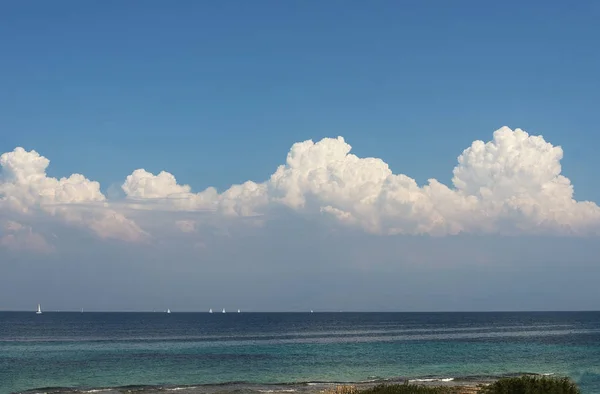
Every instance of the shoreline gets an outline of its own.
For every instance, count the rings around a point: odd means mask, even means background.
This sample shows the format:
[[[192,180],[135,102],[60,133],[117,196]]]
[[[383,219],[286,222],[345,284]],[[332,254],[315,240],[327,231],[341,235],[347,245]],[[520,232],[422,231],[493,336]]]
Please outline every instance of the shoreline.
[[[232,382],[205,384],[179,384],[139,385],[84,387],[44,387],[15,392],[12,394],[41,394],[86,393],[115,394],[128,393],[153,394],[175,392],[179,394],[225,394],[229,393],[244,394],[275,394],[282,393],[315,394],[323,393],[339,386],[352,386],[361,391],[379,385],[410,384],[433,387],[451,387],[460,389],[460,393],[470,394],[479,392],[481,387],[492,383],[502,378],[524,376],[546,376],[551,374],[519,373],[513,373],[493,376],[434,377],[430,376],[407,378],[402,377],[351,382],[347,381],[319,381],[266,383]]]

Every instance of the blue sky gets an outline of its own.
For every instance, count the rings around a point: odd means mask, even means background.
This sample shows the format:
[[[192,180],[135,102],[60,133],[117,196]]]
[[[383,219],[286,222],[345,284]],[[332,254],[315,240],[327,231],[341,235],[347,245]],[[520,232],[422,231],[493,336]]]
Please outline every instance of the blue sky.
[[[262,182],[282,160],[293,142],[343,134],[359,156],[381,157],[397,172],[409,174],[421,183],[431,176],[448,183],[458,155],[476,139],[488,140],[492,131],[504,125],[522,128],[565,148],[564,171],[574,182],[578,198],[600,200],[600,189],[588,180],[600,163],[594,147],[599,88],[600,55],[594,48],[600,33],[597,21],[600,11],[596,2],[505,2],[493,4],[470,1],[457,2],[383,1],[368,5],[359,1],[301,2],[228,2],[95,1],[87,2],[65,1],[48,3],[5,3],[0,14],[0,29],[3,58],[0,67],[3,88],[0,92],[0,150],[4,152],[19,146],[37,150],[51,159],[50,174],[61,176],[79,171],[107,188],[138,167],[152,171],[167,170],[197,190],[211,185],[221,188],[250,179]]]
[[[388,294],[420,300],[411,305],[399,301],[389,309],[486,309],[600,307],[589,300],[600,272],[594,263],[595,239],[600,233],[600,207],[574,203],[555,170],[560,158],[556,146],[563,147],[562,172],[574,185],[576,201],[600,202],[597,114],[600,101],[600,54],[596,49],[600,34],[598,2],[358,1],[184,1],[116,1],[4,2],[0,9],[0,154],[21,147],[36,151],[50,160],[46,176],[61,178],[78,172],[101,186],[69,179],[63,185],[40,175],[33,154],[14,154],[0,179],[0,265],[6,274],[0,281],[0,299],[22,289],[31,290],[18,306],[0,304],[0,308],[27,307],[43,297],[65,307],[73,296],[88,299],[86,309],[119,308],[124,297],[136,308],[150,307],[143,299],[189,309],[199,306],[188,301],[196,283],[212,284],[203,273],[229,279],[233,298],[239,286],[254,304],[244,309],[307,308],[314,303],[347,309],[376,305],[384,309]],[[313,146],[298,169],[289,164],[279,181],[264,184],[291,151],[301,156],[305,146],[293,143],[343,136],[356,156],[381,158],[395,174],[406,174],[422,186],[433,177],[454,191],[411,189],[401,178],[378,177],[384,172],[377,162],[342,160],[324,167],[322,163],[346,148],[340,140],[326,140]],[[99,296],[57,291],[74,281],[94,279],[89,286],[100,292],[107,280],[125,283],[142,276],[165,293],[116,293]],[[327,293],[320,282],[304,288],[293,278],[309,278],[314,270],[337,277],[341,284]],[[374,275],[365,287],[373,299],[345,298],[344,280],[356,285],[365,272]],[[529,304],[518,300],[528,292],[529,281],[521,278],[512,297],[507,289],[520,270],[540,277]],[[471,186],[455,191],[451,183],[458,156],[470,146],[472,155],[462,167],[461,179]],[[559,283],[562,277],[585,283],[571,294],[548,294],[545,285]],[[249,180],[257,182],[223,195],[190,195],[182,185],[197,193],[212,185],[220,192]],[[483,284],[460,293],[475,263]],[[391,272],[406,278],[407,291],[385,281]],[[478,150],[474,140],[492,141],[499,154]],[[259,291],[244,281],[244,274],[270,283]],[[551,238],[566,228],[592,238]],[[206,210],[235,213],[244,219],[223,218],[202,213]],[[438,231],[449,237],[413,240],[410,236]],[[290,294],[278,303],[271,298],[278,288],[290,288]],[[367,205],[363,194],[379,186],[383,191]],[[520,233],[536,235],[535,242],[504,236]],[[464,190],[485,190],[472,195],[478,202],[463,199]],[[425,292],[430,283],[441,287],[442,296]],[[168,204],[183,196],[190,209]],[[559,253],[556,244],[577,255],[573,259]],[[175,175],[178,183],[157,175],[163,170]],[[523,145],[519,141],[518,127],[529,133]],[[45,273],[28,285],[30,271]],[[516,210],[511,197],[526,195]],[[251,267],[238,266],[240,259],[252,261]],[[28,255],[31,247],[47,254]],[[544,135],[547,146],[531,136]],[[109,211],[96,205],[109,200]],[[55,278],[43,288],[43,278]],[[503,125],[512,128],[494,135]],[[67,204],[58,212],[53,204]],[[441,270],[444,259],[453,263]],[[127,189],[120,188],[130,174]],[[450,272],[455,282],[445,283]]]

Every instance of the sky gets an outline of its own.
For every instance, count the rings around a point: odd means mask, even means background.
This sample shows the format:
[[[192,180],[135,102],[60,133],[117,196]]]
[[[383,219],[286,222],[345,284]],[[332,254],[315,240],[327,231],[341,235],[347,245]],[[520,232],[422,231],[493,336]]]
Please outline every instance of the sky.
[[[600,310],[599,265],[600,201],[597,111],[600,103],[599,3],[546,1],[485,3],[474,1],[327,1],[220,1],[63,1],[57,2],[7,2],[0,5],[0,217],[0,310],[34,310],[39,302],[47,310],[142,310],[203,311],[223,308],[256,311],[355,310],[364,311]]]

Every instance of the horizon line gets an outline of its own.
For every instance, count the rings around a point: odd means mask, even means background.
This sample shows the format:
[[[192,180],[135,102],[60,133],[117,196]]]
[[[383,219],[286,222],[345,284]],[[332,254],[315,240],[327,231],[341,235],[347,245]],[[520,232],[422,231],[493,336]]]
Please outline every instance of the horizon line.
[[[238,311],[234,309],[230,312],[224,313],[218,310],[211,312],[207,311],[189,310],[174,311],[170,309],[170,314],[176,313],[197,314],[234,314],[243,313],[247,314],[270,313],[274,314],[278,313],[282,314],[287,313],[304,313],[308,314],[315,313],[402,313],[406,314],[429,313],[562,313],[585,312],[600,312],[600,310],[575,309],[571,310],[446,310],[439,310],[407,311],[395,310],[334,310],[267,310]],[[42,313],[138,313],[159,313],[166,314],[167,310],[88,310],[90,311],[70,310],[47,310]],[[0,313],[35,313],[35,310],[7,310],[1,309]]]

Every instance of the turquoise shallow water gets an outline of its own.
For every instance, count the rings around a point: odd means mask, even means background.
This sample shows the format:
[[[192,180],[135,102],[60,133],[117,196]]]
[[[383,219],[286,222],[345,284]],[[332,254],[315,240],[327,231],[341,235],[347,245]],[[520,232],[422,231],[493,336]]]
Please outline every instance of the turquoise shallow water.
[[[191,385],[185,392],[209,392],[210,384],[223,384],[219,390],[256,388],[255,384],[267,384],[297,382],[353,382],[383,379],[464,378],[476,380],[521,373],[549,373],[569,376],[579,383],[585,393],[600,393],[600,312],[557,313],[226,313],[46,313],[42,314],[6,312],[0,314],[0,394],[30,390],[37,392],[66,392],[70,389],[85,390],[133,386],[142,391],[153,392]],[[283,391],[295,390],[306,385],[296,385]],[[105,392],[119,392],[125,389],[113,389]]]

